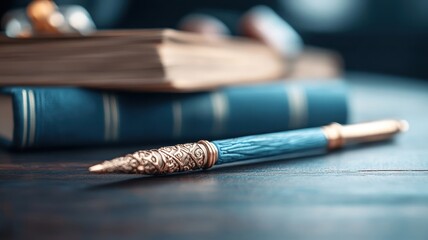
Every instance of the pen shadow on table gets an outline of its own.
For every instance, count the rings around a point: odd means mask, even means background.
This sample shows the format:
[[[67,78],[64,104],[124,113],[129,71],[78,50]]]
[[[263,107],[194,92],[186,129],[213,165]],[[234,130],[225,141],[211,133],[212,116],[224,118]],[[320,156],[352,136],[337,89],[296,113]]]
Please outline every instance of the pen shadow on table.
[[[96,185],[86,188],[86,190],[93,191],[111,189],[120,189],[138,187],[144,187],[157,186],[171,183],[184,182],[201,182],[209,180],[214,180],[218,177],[225,176],[223,175],[228,174],[253,173],[262,169],[272,169],[278,166],[284,166],[284,165],[299,161],[324,161],[321,155],[317,155],[313,156],[306,156],[287,158],[283,158],[279,160],[258,161],[254,160],[243,163],[239,163],[219,166],[209,170],[203,170],[184,173],[178,173],[169,175],[155,176],[145,176]],[[343,154],[345,152],[354,152],[363,151],[364,149],[377,148],[384,146],[393,146],[393,141],[382,141],[384,142],[365,143],[367,144],[350,146],[345,149],[335,151],[328,153],[331,156]]]

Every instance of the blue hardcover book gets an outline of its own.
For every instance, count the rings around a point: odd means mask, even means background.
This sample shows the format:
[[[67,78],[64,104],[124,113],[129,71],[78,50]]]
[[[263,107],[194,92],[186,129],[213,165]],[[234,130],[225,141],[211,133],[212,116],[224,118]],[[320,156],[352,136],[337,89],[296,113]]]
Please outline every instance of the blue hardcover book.
[[[112,92],[75,88],[19,87],[9,87],[0,89],[0,139],[5,146],[20,148],[40,148],[74,146],[90,146],[110,143],[123,144],[127,143],[140,144],[147,144],[167,142],[180,142],[203,139],[215,139],[325,125],[332,122],[347,123],[347,89],[341,81],[319,81],[310,83],[294,82],[278,82],[245,86],[228,87],[210,92],[190,93],[185,94]]]

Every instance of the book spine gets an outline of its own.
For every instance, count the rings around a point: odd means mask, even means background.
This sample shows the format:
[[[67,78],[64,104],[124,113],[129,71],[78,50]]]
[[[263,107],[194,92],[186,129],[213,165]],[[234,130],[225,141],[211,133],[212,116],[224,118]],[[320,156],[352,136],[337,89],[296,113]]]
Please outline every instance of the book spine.
[[[89,146],[113,143],[134,143],[141,144],[171,142],[180,142],[203,139],[209,140],[319,126],[333,122],[347,123],[347,100],[346,87],[339,81],[310,84],[281,82],[258,85],[231,87],[211,92],[184,94],[125,93],[98,91],[74,88],[13,88],[9,91],[14,95],[14,119],[15,125],[13,146],[20,148],[40,148],[74,146]]]

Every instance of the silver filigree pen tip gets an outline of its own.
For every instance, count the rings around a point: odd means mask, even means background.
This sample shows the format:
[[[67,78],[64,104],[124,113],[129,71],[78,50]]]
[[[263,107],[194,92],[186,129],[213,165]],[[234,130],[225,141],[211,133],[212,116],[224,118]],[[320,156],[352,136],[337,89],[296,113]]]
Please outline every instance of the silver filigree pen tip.
[[[218,158],[218,154],[216,146],[214,144],[204,140],[194,143],[179,144],[172,146],[162,147],[158,149],[145,150],[141,150],[134,153],[125,155],[120,157],[91,166],[88,170],[92,173],[133,173],[149,175],[157,175],[168,174],[176,172],[184,172],[194,170],[207,169],[215,165]]]

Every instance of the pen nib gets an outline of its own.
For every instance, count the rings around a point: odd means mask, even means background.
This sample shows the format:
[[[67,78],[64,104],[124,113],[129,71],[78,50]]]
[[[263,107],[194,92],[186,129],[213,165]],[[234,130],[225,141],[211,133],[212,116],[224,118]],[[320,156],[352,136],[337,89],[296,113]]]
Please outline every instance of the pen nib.
[[[93,166],[92,165],[89,169],[90,172],[97,173],[101,173],[105,170],[104,169],[103,165],[99,164]]]
[[[89,171],[93,173],[129,173],[132,168],[130,165],[130,161],[129,161],[128,157],[118,157],[120,158],[116,158],[109,161],[105,161],[99,164],[94,165],[89,168]]]

